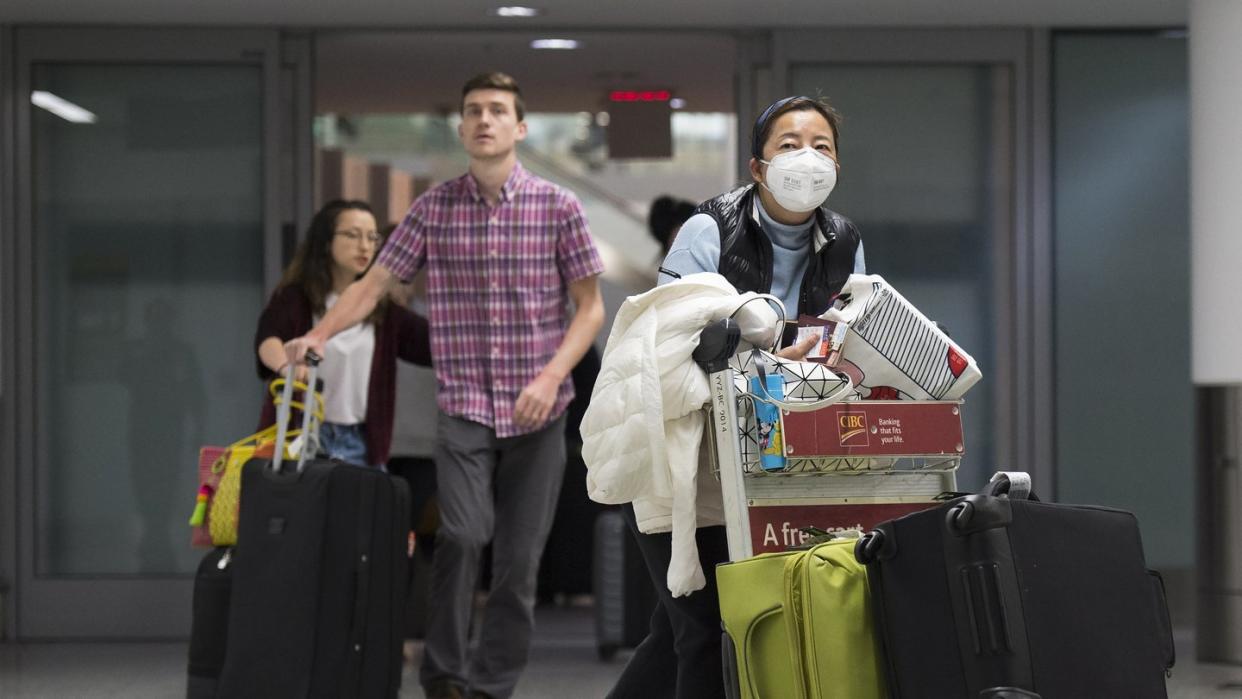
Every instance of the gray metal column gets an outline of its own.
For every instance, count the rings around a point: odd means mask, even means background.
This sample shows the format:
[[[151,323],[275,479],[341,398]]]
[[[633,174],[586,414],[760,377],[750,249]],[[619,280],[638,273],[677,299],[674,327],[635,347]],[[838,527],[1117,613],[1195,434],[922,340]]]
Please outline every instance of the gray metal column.
[[[1237,124],[1242,121],[1242,81],[1237,80],[1236,67],[1242,60],[1242,4],[1230,0],[1191,0],[1189,6],[1189,36],[1191,152],[1191,257],[1192,379],[1199,388],[1198,405],[1199,452],[1197,461],[1198,499],[1198,659],[1242,664],[1242,478],[1238,477],[1242,452],[1242,325],[1238,321],[1237,299],[1242,296],[1242,276],[1237,273],[1242,260],[1242,238],[1237,229],[1237,198],[1242,189],[1242,140],[1237,137]]]
[[[1198,428],[1197,479],[1198,587],[1197,604],[1197,653],[1199,661],[1242,663],[1242,461],[1242,387],[1199,388],[1197,396]]]

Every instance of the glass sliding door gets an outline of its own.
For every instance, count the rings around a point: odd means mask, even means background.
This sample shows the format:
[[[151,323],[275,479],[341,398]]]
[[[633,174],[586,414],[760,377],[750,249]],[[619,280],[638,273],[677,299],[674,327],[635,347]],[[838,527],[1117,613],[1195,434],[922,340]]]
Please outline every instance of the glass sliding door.
[[[994,270],[993,193],[990,189],[993,151],[997,146],[990,109],[993,100],[1007,97],[995,94],[989,65],[931,66],[797,65],[791,68],[792,92],[815,94],[822,91],[845,116],[839,150],[842,169],[841,185],[833,194],[833,207],[853,219],[863,233],[868,270],[885,278],[927,316],[941,323],[955,340],[977,360],[991,381],[996,380]],[[970,393],[963,416],[969,447],[962,471],[964,483],[972,483],[995,462],[994,394],[985,383]],[[895,109],[904,103],[918,108]]]
[[[35,63],[32,94],[52,95],[91,110],[91,121],[73,121],[46,109],[33,110],[31,146],[35,173],[34,242],[40,273],[34,284],[41,308],[39,379],[46,469],[40,472],[39,526],[36,531],[36,574],[48,576],[174,575],[192,573],[198,556],[184,544],[187,495],[197,488],[192,463],[205,434],[242,434],[254,409],[248,372],[250,328],[244,322],[262,302],[262,68],[258,66],[95,65]]]
[[[1148,564],[1166,574],[1179,570],[1179,584],[1195,565],[1195,479],[1188,467],[1195,462],[1195,397],[1191,379],[1190,324],[1190,128],[1187,38],[1165,33],[1066,32],[1053,35],[1054,155],[1057,396],[1064,396],[1057,417],[1058,492],[1068,501],[1093,501],[1133,511],[1144,524],[1143,537]],[[1160,376],[1158,399],[1152,400],[1148,376]]]
[[[188,516],[193,508],[198,446],[227,443],[254,430],[262,387],[256,381],[251,338],[280,242],[272,211],[274,120],[270,121],[277,36],[265,33],[155,32],[151,31],[18,31],[19,157],[19,308],[21,399],[27,410],[17,431],[21,492],[18,633],[23,638],[92,637],[180,637],[188,632],[191,577],[203,552],[189,548]]]

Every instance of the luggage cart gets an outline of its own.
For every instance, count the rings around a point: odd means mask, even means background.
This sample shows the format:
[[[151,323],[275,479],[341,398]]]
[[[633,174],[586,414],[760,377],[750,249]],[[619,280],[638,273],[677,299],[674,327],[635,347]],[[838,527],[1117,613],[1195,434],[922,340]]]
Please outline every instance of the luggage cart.
[[[730,561],[738,561],[760,553],[781,551],[803,543],[802,527],[813,526],[830,531],[868,530],[880,522],[936,505],[939,494],[956,491],[956,471],[965,452],[961,417],[962,401],[844,401],[810,412],[780,411],[780,430],[784,441],[785,463],[780,470],[766,470],[761,463],[755,414],[756,398],[738,387],[737,369],[729,364],[738,343],[738,332],[727,320],[706,328],[694,357],[708,374],[712,398],[708,416],[712,462],[721,483]]]

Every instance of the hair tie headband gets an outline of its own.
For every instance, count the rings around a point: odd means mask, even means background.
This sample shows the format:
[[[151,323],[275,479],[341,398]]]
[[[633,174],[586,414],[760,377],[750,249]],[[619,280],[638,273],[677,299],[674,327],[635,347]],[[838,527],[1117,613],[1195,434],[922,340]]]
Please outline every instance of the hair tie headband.
[[[766,127],[767,123],[778,110],[793,100],[810,98],[798,95],[783,98],[774,102],[767,107],[756,120],[752,132],[752,156],[757,159],[762,159],[762,144],[760,140],[762,133]]]

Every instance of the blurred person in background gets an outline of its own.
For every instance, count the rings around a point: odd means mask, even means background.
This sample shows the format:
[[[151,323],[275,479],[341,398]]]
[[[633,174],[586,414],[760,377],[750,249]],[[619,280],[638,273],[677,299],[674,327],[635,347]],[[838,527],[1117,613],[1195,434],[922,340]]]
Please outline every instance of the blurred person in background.
[[[661,195],[653,201],[650,207],[647,220],[649,231],[662,248],[662,257],[667,254],[674,241],[681,226],[694,214],[696,205],[692,202],[675,198],[669,195]]]
[[[410,587],[405,606],[403,653],[407,661],[415,661],[421,654],[421,641],[426,636],[426,620],[429,603],[430,575],[435,546],[435,535],[439,525],[434,455],[437,415],[435,400],[436,382],[433,368],[399,362],[397,369],[396,403],[393,436],[388,468],[393,475],[405,479],[410,489],[410,529],[417,537],[408,572]],[[425,275],[410,283],[398,285],[390,292],[390,300],[423,316],[426,312]],[[390,238],[397,224],[389,224],[380,232],[384,239]]]

